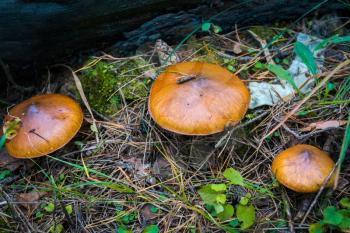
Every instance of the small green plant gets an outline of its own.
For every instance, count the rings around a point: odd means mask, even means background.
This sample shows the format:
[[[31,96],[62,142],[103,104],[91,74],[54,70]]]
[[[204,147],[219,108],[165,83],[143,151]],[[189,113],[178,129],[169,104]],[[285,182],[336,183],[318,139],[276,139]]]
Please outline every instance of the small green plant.
[[[232,168],[228,168],[223,172],[223,176],[227,179],[227,182],[218,184],[208,184],[201,187],[198,192],[205,205],[205,207],[210,214],[212,216],[217,218],[221,221],[226,221],[230,220],[228,224],[224,227],[226,231],[231,232],[237,232],[234,228],[240,227],[240,229],[246,229],[250,227],[254,224],[255,218],[255,210],[254,205],[250,204],[251,194],[247,192],[245,196],[240,197],[239,203],[234,206],[227,201],[229,197],[227,193],[231,185],[236,185],[248,188],[257,190],[264,193],[266,190],[256,187],[252,184],[244,179],[239,172]]]
[[[55,206],[54,203],[51,202],[47,204],[44,208],[45,211],[49,213],[51,213],[55,210]]]
[[[62,224],[58,224],[56,225],[56,224],[54,225],[49,228],[49,232],[52,233],[59,233],[63,232],[64,228]]]
[[[201,29],[204,32],[210,32],[211,29],[214,33],[218,33],[222,32],[222,28],[219,26],[215,24],[208,22],[204,22],[203,24],[202,22]]]
[[[236,60],[232,59],[226,59],[226,58],[222,61],[224,61],[224,66],[226,66],[226,67],[229,71],[234,72],[236,71],[236,68],[234,67],[236,62]]]
[[[0,169],[0,181],[11,175],[11,171],[6,169],[2,171]]]
[[[333,230],[349,230],[350,228],[350,201],[348,198],[344,198],[340,200],[339,205],[340,206],[338,209],[334,206],[330,206],[323,210],[323,219],[321,220],[317,223],[310,225],[309,230],[310,233],[322,233],[329,232]]]
[[[300,95],[300,91],[299,89],[296,85],[294,81],[292,76],[289,71],[285,70],[281,65],[269,64],[266,67],[269,71],[275,74],[280,80],[284,80],[292,86],[294,90],[298,92]]]
[[[149,225],[145,227],[142,231],[142,233],[158,233],[159,231],[158,226],[153,224],[151,225]]]

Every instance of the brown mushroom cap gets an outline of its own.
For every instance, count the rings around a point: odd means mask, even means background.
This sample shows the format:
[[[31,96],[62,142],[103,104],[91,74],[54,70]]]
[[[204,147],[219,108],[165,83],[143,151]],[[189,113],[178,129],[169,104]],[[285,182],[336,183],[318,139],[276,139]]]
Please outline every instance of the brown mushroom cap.
[[[236,76],[227,70],[218,65],[199,62],[185,62],[170,66],[161,74],[158,77],[153,84],[150,93],[148,105],[149,111],[155,122],[163,128],[176,133],[187,135],[208,135],[223,131],[226,125],[235,125],[243,118],[247,110],[250,99],[250,95],[248,90],[242,81]]]
[[[9,154],[14,157],[21,158],[33,158],[46,155],[62,147],[71,140],[80,128],[83,121],[83,113],[78,103],[66,96],[58,94],[47,94],[32,97],[17,105],[9,111],[9,114],[5,117],[3,131],[4,132],[11,121],[15,119],[21,119],[15,131],[15,135],[13,135],[6,141],[5,146]]]
[[[328,154],[321,150],[311,145],[299,144],[287,149],[276,156],[272,164],[272,171],[279,182],[290,189],[297,192],[308,193],[318,191],[324,181],[332,170],[335,164]],[[331,187],[334,183],[335,175],[333,175],[326,187]]]

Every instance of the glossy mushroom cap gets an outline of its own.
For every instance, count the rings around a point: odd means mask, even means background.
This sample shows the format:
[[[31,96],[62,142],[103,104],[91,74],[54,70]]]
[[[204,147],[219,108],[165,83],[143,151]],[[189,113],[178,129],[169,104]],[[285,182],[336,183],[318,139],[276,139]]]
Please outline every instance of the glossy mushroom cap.
[[[46,155],[62,147],[71,140],[80,128],[83,121],[83,113],[78,103],[66,96],[58,94],[48,94],[35,96],[17,105],[9,111],[9,114],[5,117],[3,131],[15,120],[19,121],[12,134],[8,139],[5,144],[6,149],[11,156],[19,158],[33,158]]]
[[[295,191],[304,193],[317,192],[322,184],[332,170],[335,164],[328,154],[317,148],[311,145],[299,144],[287,149],[278,155],[274,160],[272,164],[272,171],[279,182],[290,189]],[[335,175],[333,175],[326,187],[331,187],[334,183]]]
[[[223,131],[225,126],[237,124],[244,116],[247,110],[250,100],[250,95],[248,90],[242,81],[236,76],[227,70],[218,65],[199,62],[185,62],[170,66],[156,79],[151,88],[148,105],[149,111],[155,122],[163,128],[176,133],[187,135],[208,135]]]

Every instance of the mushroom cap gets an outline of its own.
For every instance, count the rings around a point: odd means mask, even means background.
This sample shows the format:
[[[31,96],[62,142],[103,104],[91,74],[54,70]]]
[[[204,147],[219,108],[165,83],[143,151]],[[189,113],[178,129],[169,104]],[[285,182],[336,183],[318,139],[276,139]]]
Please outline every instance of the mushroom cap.
[[[333,161],[327,153],[313,146],[304,144],[299,144],[285,150],[276,156],[272,164],[272,172],[280,183],[292,190],[303,193],[317,192],[335,165]],[[335,175],[333,175],[326,187],[331,187],[334,183],[335,179]]]
[[[158,77],[154,82],[151,89],[148,104],[150,114],[156,123],[163,128],[173,132],[185,135],[207,135],[217,133],[223,131],[225,126],[237,124],[244,116],[248,108],[250,100],[250,94],[244,83],[236,76],[232,73],[218,65],[199,62],[185,62],[170,66],[162,73]]]
[[[57,150],[70,141],[79,130],[83,121],[83,114],[79,104],[69,97],[59,94],[47,94],[32,97],[17,105],[10,110],[8,115],[5,117],[3,131],[5,132],[7,124],[18,117],[21,121],[16,129],[16,134],[5,142],[5,147],[10,155],[17,158],[33,158],[45,155]]]

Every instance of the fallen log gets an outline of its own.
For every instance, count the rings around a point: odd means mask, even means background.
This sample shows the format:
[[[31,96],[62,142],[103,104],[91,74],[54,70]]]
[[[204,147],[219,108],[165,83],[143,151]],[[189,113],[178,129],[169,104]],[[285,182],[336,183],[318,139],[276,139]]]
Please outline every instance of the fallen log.
[[[235,23],[239,26],[270,23],[277,20],[294,20],[320,3],[318,0],[301,1],[297,0],[272,0],[266,1],[262,0],[248,1],[231,0],[223,1],[213,0],[209,1],[199,0],[177,0],[175,5],[173,0],[103,0],[99,1],[95,0],[1,0],[0,5],[0,58],[12,67],[16,65],[41,64],[50,64],[63,61],[66,56],[70,56],[77,52],[89,49],[106,47],[120,40],[114,47],[130,51],[148,41],[154,41],[158,38],[175,43],[182,39],[185,35],[201,24],[203,20],[216,15],[212,20],[226,31],[233,30]],[[318,9],[319,13],[339,11],[349,11],[340,1],[330,0]]]

